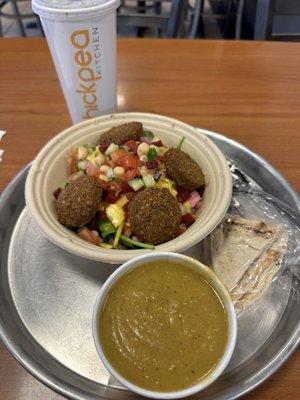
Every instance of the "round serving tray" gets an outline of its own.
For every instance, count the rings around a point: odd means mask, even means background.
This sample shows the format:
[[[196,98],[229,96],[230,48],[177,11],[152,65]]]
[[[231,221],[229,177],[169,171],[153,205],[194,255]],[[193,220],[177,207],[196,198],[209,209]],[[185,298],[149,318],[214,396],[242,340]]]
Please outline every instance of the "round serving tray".
[[[87,260],[68,253],[57,247],[44,237],[30,215],[25,205],[24,194],[24,185],[29,166],[12,181],[2,195],[0,206],[0,248],[1,256],[0,279],[0,334],[4,343],[17,360],[35,377],[54,390],[69,398],[76,399],[133,399],[139,397],[126,390],[108,374],[98,357],[93,344],[91,329],[92,308],[100,287],[110,274],[115,270],[116,266]],[[196,399],[235,399],[254,388],[270,376],[288,357],[296,349],[300,336],[300,315],[299,298],[293,295],[291,288],[296,278],[288,274],[283,278],[285,290],[275,281],[261,300],[238,317],[238,339],[234,355],[226,371],[213,385],[203,392],[193,397]],[[300,209],[299,199],[297,195],[281,175],[263,159],[243,146],[225,137],[205,130],[200,130],[214,141],[237,168],[237,172],[246,175],[251,182],[288,205],[297,213]],[[201,259],[201,245],[198,244],[185,253]]]

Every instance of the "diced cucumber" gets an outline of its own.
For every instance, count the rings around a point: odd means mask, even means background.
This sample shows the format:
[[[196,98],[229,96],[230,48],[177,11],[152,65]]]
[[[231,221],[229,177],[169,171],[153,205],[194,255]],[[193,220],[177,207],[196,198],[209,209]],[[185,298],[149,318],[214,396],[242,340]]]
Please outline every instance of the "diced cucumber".
[[[143,178],[142,178],[144,183],[146,187],[146,188],[150,188],[155,186],[155,182],[154,177],[150,174],[146,174],[148,175],[143,176]]]
[[[119,146],[114,143],[111,143],[105,152],[105,155],[109,155],[119,148]]]
[[[87,164],[85,160],[84,161],[80,161],[77,163],[77,167],[79,171],[85,171]]]
[[[136,191],[140,189],[144,186],[144,184],[143,180],[139,178],[136,178],[131,180],[128,183],[132,188],[135,192]]]

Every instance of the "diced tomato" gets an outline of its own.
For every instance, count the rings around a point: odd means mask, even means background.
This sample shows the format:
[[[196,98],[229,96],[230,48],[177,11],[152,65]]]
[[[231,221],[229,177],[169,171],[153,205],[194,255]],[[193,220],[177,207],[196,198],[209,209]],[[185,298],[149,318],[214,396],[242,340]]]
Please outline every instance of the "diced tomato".
[[[98,146],[101,153],[104,154],[107,149],[109,146],[109,144],[105,143],[100,143],[102,144],[98,144],[100,145]]]
[[[102,179],[101,178],[101,174],[100,177],[99,182],[102,189],[103,190],[109,190],[109,183]]]
[[[117,166],[118,165],[117,162],[110,159],[110,161],[109,159],[106,163],[109,167],[113,168]]]
[[[105,198],[105,202],[112,204],[116,202],[117,201],[117,197],[114,193],[110,192]]]
[[[162,141],[160,140],[159,140],[155,142],[152,142],[152,145],[154,145],[158,147],[162,147],[163,145]]]
[[[129,192],[125,194],[126,198],[130,201],[129,202],[135,197],[136,193],[134,192]]]
[[[157,155],[157,159],[162,162],[164,162],[165,158],[165,157],[164,153],[163,155]]]
[[[187,230],[187,226],[185,224],[181,223],[177,232],[177,236],[181,235],[183,233]]]
[[[114,151],[110,156],[111,158],[114,162],[119,163],[119,160],[123,159],[125,155],[127,155],[126,151],[122,149],[118,149]]]
[[[142,136],[140,139],[140,141],[146,143],[150,144],[152,139],[150,137],[146,136]]]
[[[120,165],[127,171],[131,169],[139,167],[138,166],[139,159],[137,156],[133,155],[128,155],[121,160],[120,161]]]
[[[195,220],[195,217],[189,213],[188,213],[184,215],[183,215],[181,219],[181,222],[185,224],[187,226],[191,225]]]
[[[137,168],[132,168],[134,169],[129,169],[129,170],[123,174],[122,179],[127,182],[128,181],[129,181],[134,178],[137,174],[138,172]]]
[[[117,197],[122,190],[122,184],[123,183],[114,181],[109,184],[109,186],[111,191],[114,192],[114,193]]]
[[[183,202],[188,201],[191,196],[191,192],[187,190],[182,190],[184,191],[179,192],[178,196],[179,200],[181,200]]]
[[[133,192],[133,190],[131,186],[126,182],[123,182],[122,185],[122,192],[125,193]]]
[[[97,177],[95,178],[99,178],[100,171],[99,168],[90,163],[89,163],[86,169],[86,171],[87,175]]]
[[[134,153],[136,153],[138,145],[138,143],[134,140],[128,140],[128,141],[124,143],[124,147],[125,145],[128,149],[130,151]]]
[[[193,207],[194,208],[197,203],[201,200],[201,198],[198,192],[197,191],[193,191],[191,194],[191,196],[189,200],[189,201],[191,205],[191,207]]]
[[[123,232],[125,236],[130,237],[132,233],[132,231],[130,227],[125,227]]]
[[[145,161],[141,161],[139,158],[138,165],[139,168],[143,166],[146,166],[146,162]]]
[[[158,162],[155,160],[151,161],[147,161],[146,164],[147,168],[153,170],[157,169],[158,167]]]
[[[201,208],[202,206],[202,201],[200,200],[197,204],[196,202],[195,209],[197,210]]]
[[[92,244],[98,245],[99,244],[102,242],[101,238],[93,233],[92,231],[85,227],[79,232],[79,236],[84,240]]]
[[[105,211],[103,210],[99,210],[98,213],[98,220],[100,221],[107,220],[107,216]]]
[[[95,216],[89,221],[89,223],[87,225],[90,230],[97,230],[97,220]]]
[[[74,154],[72,152],[72,155],[68,158],[69,170],[69,175],[71,175],[77,172],[77,161]]]
[[[60,187],[56,189],[53,193],[53,195],[57,201],[59,195],[62,190]],[[128,186],[130,187],[129,184]]]

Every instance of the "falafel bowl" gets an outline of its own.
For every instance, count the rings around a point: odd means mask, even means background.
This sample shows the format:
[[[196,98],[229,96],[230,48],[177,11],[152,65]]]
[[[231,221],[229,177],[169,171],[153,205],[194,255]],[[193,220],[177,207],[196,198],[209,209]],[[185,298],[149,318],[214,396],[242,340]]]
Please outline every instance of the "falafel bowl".
[[[100,117],[80,123],[64,131],[49,142],[39,153],[30,170],[26,184],[26,202],[33,217],[46,236],[55,243],[66,250],[86,258],[113,263],[121,263],[147,251],[183,251],[205,237],[220,221],[226,212],[231,199],[231,176],[225,157],[211,141],[191,126],[167,117],[142,113],[119,113]]]

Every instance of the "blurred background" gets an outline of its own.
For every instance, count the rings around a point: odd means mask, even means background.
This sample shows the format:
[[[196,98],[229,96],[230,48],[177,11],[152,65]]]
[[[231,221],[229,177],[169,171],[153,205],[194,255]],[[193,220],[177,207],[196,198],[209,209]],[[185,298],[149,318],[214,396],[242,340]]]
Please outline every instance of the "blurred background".
[[[232,39],[265,40],[300,41],[300,0],[150,0],[146,1],[122,0],[118,12],[118,33],[120,37],[148,37],[175,38]],[[36,37],[43,36],[43,31],[38,17],[32,13],[30,0],[0,0],[0,36],[7,37]]]

